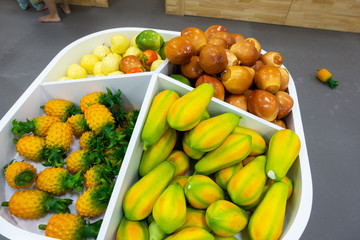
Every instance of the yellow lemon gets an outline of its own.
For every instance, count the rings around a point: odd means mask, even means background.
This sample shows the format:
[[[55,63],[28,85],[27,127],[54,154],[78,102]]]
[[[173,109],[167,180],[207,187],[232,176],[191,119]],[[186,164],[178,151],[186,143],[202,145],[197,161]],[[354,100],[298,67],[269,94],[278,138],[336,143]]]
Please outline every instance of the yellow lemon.
[[[94,76],[96,75],[103,74],[102,71],[102,62],[101,61],[97,62],[94,66],[93,71]]]
[[[132,47],[129,47],[126,51],[123,56],[133,55],[139,58],[141,57],[142,53],[142,52],[139,48],[135,46],[130,46]]]
[[[111,51],[112,51],[118,54],[123,54],[128,49],[130,45],[130,41],[125,35],[121,34],[116,34],[112,36],[110,40],[111,42]]]
[[[87,74],[86,70],[81,66],[78,64],[72,64],[67,68],[66,72],[66,76],[75,79],[86,78]]]
[[[93,70],[96,63],[100,61],[98,57],[96,55],[90,54],[86,54],[88,55],[83,56],[80,63],[83,68],[87,71],[87,74],[93,74]]]
[[[63,76],[59,78],[55,81],[61,81],[68,80],[72,80],[72,78],[65,76]]]
[[[115,71],[110,73],[106,76],[120,75],[125,74],[121,71]]]
[[[104,44],[102,44],[97,46],[93,49],[92,54],[98,57],[100,61],[101,60],[102,60],[104,56],[110,53],[111,52],[109,47]]]
[[[155,60],[152,64],[150,70],[150,71],[154,71],[160,66],[163,61],[164,63],[164,60]]]
[[[99,77],[106,76],[106,75],[102,73],[97,73],[99,74],[94,75],[94,77]]]
[[[106,55],[111,55],[119,59],[119,62],[122,58],[122,56],[121,55],[114,52],[112,52]]]
[[[137,34],[134,36],[133,37],[131,40],[131,46],[137,47],[136,41],[136,37],[139,35]]]
[[[102,73],[106,75],[110,73],[115,71],[119,71],[119,68],[120,60],[116,57],[110,54],[109,54],[105,56],[102,61],[102,65],[101,70],[102,68]]]

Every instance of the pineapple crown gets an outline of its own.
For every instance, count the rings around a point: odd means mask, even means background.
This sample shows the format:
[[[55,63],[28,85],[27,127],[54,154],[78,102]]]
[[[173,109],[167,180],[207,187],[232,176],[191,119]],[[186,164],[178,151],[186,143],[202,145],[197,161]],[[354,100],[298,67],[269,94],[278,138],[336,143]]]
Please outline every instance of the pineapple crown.
[[[100,98],[100,103],[106,106],[110,111],[115,119],[116,122],[119,122],[123,120],[122,104],[121,97],[121,92],[119,88],[117,92],[115,95],[114,95],[109,88],[106,88],[107,92],[107,94],[103,94]]]
[[[12,122],[13,127],[12,128],[11,130],[13,134],[19,138],[21,138],[21,136],[27,133],[32,132],[35,130],[36,126],[35,127],[35,122],[32,120],[26,119],[26,122],[18,121],[15,118]]]
[[[60,167],[65,164],[64,157],[65,159],[66,155],[63,149],[59,148],[54,148],[50,149],[46,148],[44,152],[44,158],[47,160],[41,164],[46,167],[51,166],[56,167]]]
[[[56,213],[66,213],[64,212],[70,213],[70,210],[68,206],[72,203],[73,200],[71,199],[64,199],[56,198],[52,195],[45,195],[47,196],[43,203],[44,208],[45,212],[52,211]]]
[[[83,183],[85,179],[84,178],[82,175],[82,171],[79,171],[78,173],[74,175],[70,175],[70,174],[65,175],[64,181],[63,183],[65,188],[72,191],[74,189],[79,192],[83,190],[84,186],[84,183]]]
[[[114,187],[114,183],[110,183],[110,185],[105,179],[101,179],[101,185],[92,188],[92,195],[95,200],[100,204],[107,204],[109,201]]]

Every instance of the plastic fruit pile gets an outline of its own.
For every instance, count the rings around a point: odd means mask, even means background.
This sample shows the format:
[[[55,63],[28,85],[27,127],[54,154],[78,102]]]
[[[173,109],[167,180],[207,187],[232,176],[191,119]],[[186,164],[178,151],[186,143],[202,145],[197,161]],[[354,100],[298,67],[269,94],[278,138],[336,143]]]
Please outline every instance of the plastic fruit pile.
[[[285,122],[283,120],[291,111],[293,104],[293,100],[286,90],[289,82],[289,73],[282,65],[284,60],[281,54],[274,51],[268,52],[262,51],[260,43],[254,38],[245,38],[239,33],[229,33],[224,26],[214,25],[203,31],[199,28],[189,27],[181,31],[181,35],[170,40],[166,45],[165,50],[165,54],[170,63],[179,65],[179,69],[172,77],[190,85],[196,87],[203,83],[208,83],[214,86],[215,90],[214,97],[236,106],[257,116],[280,126],[286,128]]]
[[[126,192],[123,201],[123,216],[118,229],[116,239],[131,239],[136,232],[136,239],[165,239],[169,240],[198,239],[236,239],[235,235],[247,229],[251,239],[278,239],[281,235],[285,214],[287,199],[291,196],[293,188],[292,181],[286,174],[299,154],[300,148],[300,141],[296,133],[289,129],[285,129],[275,132],[267,144],[264,139],[258,132],[241,126],[241,117],[233,113],[225,113],[210,117],[206,109],[214,94],[214,87],[205,82],[181,97],[174,90],[163,90],[154,97],[142,131],[141,137],[144,143],[144,151],[138,168],[139,178]]]
[[[117,75],[150,71],[154,71],[163,61],[165,57],[163,53],[164,40],[160,34],[153,30],[145,30],[134,36],[131,40],[126,36],[119,33],[112,36],[110,40],[110,47],[105,44],[100,44],[97,46],[90,52],[82,57],[79,63],[73,63],[67,68],[64,76],[59,78],[58,81],[65,80],[78,79],[95,76],[96,77]]]
[[[114,95],[108,88],[106,92],[94,92],[82,97],[78,108],[71,101],[60,99],[50,99],[43,107],[44,115],[23,121],[13,120],[12,132],[16,138],[16,151],[24,161],[11,161],[5,168],[5,178],[10,187],[17,190],[8,201],[2,203],[2,207],[8,207],[9,213],[15,217],[30,221],[39,219],[50,212],[55,213],[50,219],[48,224],[39,227],[44,230],[46,236],[62,239],[82,239],[86,237],[83,228],[96,228],[91,234],[97,233],[101,224],[101,220],[89,225],[85,223],[85,218],[99,217],[106,209],[111,196],[115,180],[120,168],[128,146],[138,114],[138,110],[126,111],[121,110],[122,103],[120,89]],[[69,205],[76,199],[75,205],[76,213],[70,213]],[[61,198],[68,193],[71,198]]]

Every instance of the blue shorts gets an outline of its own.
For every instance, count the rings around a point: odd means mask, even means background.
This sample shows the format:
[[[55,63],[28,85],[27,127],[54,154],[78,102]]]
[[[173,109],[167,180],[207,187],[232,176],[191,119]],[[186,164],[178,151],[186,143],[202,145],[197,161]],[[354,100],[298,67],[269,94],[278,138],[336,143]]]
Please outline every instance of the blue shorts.
[[[44,7],[44,3],[40,0],[29,0],[32,6],[37,10],[39,10]],[[28,0],[17,0],[20,6],[23,10],[25,10],[29,7]]]

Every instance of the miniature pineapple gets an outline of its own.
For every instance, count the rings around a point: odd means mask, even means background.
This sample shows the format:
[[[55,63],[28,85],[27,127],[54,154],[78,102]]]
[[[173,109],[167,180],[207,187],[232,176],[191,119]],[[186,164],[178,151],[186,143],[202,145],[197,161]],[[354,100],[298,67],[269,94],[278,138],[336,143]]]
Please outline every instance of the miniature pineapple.
[[[13,125],[12,130],[11,128],[13,134],[18,136],[19,138],[23,135],[31,132],[36,135],[41,137],[45,137],[49,128],[53,123],[62,121],[60,120],[62,119],[56,116],[40,116],[30,120],[26,119],[26,122],[19,121],[15,120],[13,120],[12,125]]]
[[[88,126],[84,117],[84,114],[75,114],[68,118],[66,122],[72,127],[74,136],[78,137],[82,135],[82,134],[88,130]]]
[[[39,229],[45,230],[45,236],[65,240],[81,240],[89,238],[96,238],[98,234],[102,221],[103,220],[99,220],[91,224],[86,222],[81,216],[73,214],[67,213],[62,213],[58,214],[55,214],[51,217],[46,225],[39,225]]]
[[[5,178],[8,184],[13,188],[18,189],[22,189],[26,188],[30,186],[34,183],[37,176],[37,171],[33,165],[29,163],[25,162],[13,162],[13,161],[8,165],[6,166],[5,171]]]
[[[46,142],[46,151],[45,156],[47,161],[42,165],[47,166],[59,166],[64,165],[63,156],[70,147],[73,141],[73,131],[70,125],[66,123],[62,122],[56,122],[49,128],[48,133],[45,140]]]
[[[85,114],[85,118],[91,130],[95,132],[97,134],[99,134],[109,129],[114,129],[115,123],[114,117],[113,117],[111,112],[110,111],[106,106],[99,104],[93,104],[86,109],[84,113]]]
[[[84,149],[80,149],[80,150],[74,152],[70,154],[66,160],[66,165],[68,170],[72,173],[77,173],[80,171],[84,172],[88,170],[90,167],[103,161],[103,157],[101,156],[100,152],[96,151],[92,151]]]
[[[90,169],[86,171],[84,175],[85,181],[85,187],[89,189],[98,186],[102,184],[103,180],[104,180],[109,183],[113,183],[112,182],[119,171],[118,167],[108,162],[107,164],[103,163],[104,164],[97,164],[91,167]]]
[[[36,180],[36,187],[41,190],[50,193],[57,194],[57,195],[66,193],[67,191],[71,191],[75,189],[80,192],[83,188],[83,182],[81,182],[85,179],[81,176],[81,171],[75,175],[71,176],[67,170],[63,168],[54,167],[52,168],[47,168],[40,172]]]
[[[123,159],[126,153],[127,147],[128,144],[123,144],[105,150],[102,155],[114,165],[118,167],[120,167]]]
[[[43,107],[46,115],[51,116],[56,116],[63,119],[66,119],[72,115],[74,115],[78,113],[82,113],[80,109],[75,107],[75,105],[71,102],[67,100],[59,99],[54,99],[47,101],[47,102]]]
[[[16,146],[16,150],[19,154],[20,155],[30,160],[34,161],[39,162],[44,160],[44,151],[46,144],[45,139],[42,138],[37,136],[31,135],[24,135],[17,141]]]
[[[95,217],[99,215],[105,211],[106,209],[111,196],[114,185],[113,184],[109,185],[104,181],[103,180],[103,184],[87,190],[81,195],[79,197],[76,202],[75,206],[78,214],[81,216],[89,218]]]
[[[92,131],[86,131],[81,135],[79,143],[81,149],[92,150],[98,149],[101,148],[105,148],[104,143],[101,138]]]
[[[101,92],[94,92],[87,95],[83,97],[80,101],[80,107],[83,113],[87,108],[87,107],[96,103],[103,105],[110,109],[113,109],[114,105],[116,104],[121,107],[120,98],[121,93],[119,89],[117,93],[118,94],[114,95],[113,95],[111,91],[107,88],[107,93]]]
[[[57,213],[71,212],[68,206],[72,203],[72,199],[65,199],[55,198],[47,193],[40,190],[23,190],[14,193],[8,202],[3,202],[1,206],[7,206],[10,214],[20,218],[27,219],[36,219],[42,217],[50,211]]]
[[[136,109],[125,113],[123,119],[123,121],[119,124],[121,125],[119,129],[118,127],[116,130],[119,134],[121,134],[125,135],[125,138],[128,142],[130,139],[135,126],[135,124],[139,114],[139,110]]]

